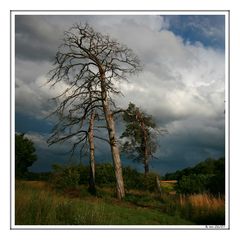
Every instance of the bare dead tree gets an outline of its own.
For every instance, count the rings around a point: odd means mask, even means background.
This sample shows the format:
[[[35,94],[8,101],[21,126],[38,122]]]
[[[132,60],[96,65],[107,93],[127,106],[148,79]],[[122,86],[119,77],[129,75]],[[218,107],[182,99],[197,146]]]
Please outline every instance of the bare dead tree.
[[[89,149],[89,164],[90,168],[89,177],[89,190],[92,194],[96,194],[95,179],[95,167],[94,144],[94,121],[98,115],[99,109],[99,105],[97,105],[97,101],[93,101],[93,97],[92,88],[90,83],[82,88],[81,91],[76,94],[76,89],[74,90],[74,94],[66,94],[66,90],[55,99],[58,100],[58,106],[56,110],[51,114],[57,117],[57,123],[53,129],[53,133],[48,140],[49,145],[70,140],[74,143],[73,144],[71,151],[72,156],[75,152],[77,147],[80,147],[80,156],[84,155]]]
[[[116,180],[116,186],[117,198],[122,199],[125,195],[124,184],[122,174],[122,168],[115,128],[114,115],[114,110],[111,106],[115,106],[112,96],[121,93],[116,86],[117,82],[125,80],[128,74],[133,74],[141,69],[140,61],[133,51],[126,46],[119,43],[108,36],[97,32],[87,24],[75,24],[70,30],[65,32],[63,42],[59,47],[56,58],[53,70],[50,72],[51,76],[49,81],[54,85],[60,82],[64,82],[66,86],[63,93],[59,96],[62,100],[56,112],[60,116],[61,120],[60,129],[58,124],[53,135],[50,140],[50,144],[58,141],[62,141],[67,138],[78,137],[78,141],[73,146],[77,146],[77,144],[82,143],[87,139],[91,139],[93,128],[94,116],[98,110],[103,113],[106,124],[111,150]],[[69,133],[64,137],[59,136],[59,131],[64,132],[66,127],[76,129],[77,124],[78,130],[73,133]],[[89,132],[83,129],[86,119],[90,119],[89,124]],[[65,119],[64,115],[67,115],[67,122]],[[94,147],[90,147],[94,152]]]

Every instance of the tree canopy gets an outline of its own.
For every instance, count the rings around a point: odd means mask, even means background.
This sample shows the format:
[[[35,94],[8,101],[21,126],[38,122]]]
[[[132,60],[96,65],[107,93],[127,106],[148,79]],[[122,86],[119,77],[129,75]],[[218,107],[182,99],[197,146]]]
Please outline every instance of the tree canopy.
[[[15,134],[15,175],[18,177],[23,177],[27,172],[28,174],[28,167],[32,166],[32,165],[37,159],[36,150],[32,141],[24,136],[24,134]]]
[[[154,157],[154,154],[158,148],[158,144],[157,135],[166,131],[162,129],[157,128],[156,124],[152,116],[149,115],[139,108],[134,105],[133,103],[129,103],[127,110],[123,113],[123,119],[126,123],[126,130],[122,133],[121,138],[125,138],[122,148],[123,151],[126,152],[129,157],[135,160],[144,164],[145,173],[149,173],[149,163],[150,159]]]

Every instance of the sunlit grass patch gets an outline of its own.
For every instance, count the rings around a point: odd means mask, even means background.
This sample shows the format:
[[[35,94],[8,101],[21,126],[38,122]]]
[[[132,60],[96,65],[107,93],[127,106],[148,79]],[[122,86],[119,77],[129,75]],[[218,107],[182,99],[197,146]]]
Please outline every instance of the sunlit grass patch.
[[[203,194],[197,194],[189,195],[183,196],[185,195],[180,195],[179,200],[180,210],[181,208],[181,213],[189,219],[190,219],[198,224],[205,224],[224,225],[225,223],[225,199],[222,197],[218,196],[218,197],[205,193]]]

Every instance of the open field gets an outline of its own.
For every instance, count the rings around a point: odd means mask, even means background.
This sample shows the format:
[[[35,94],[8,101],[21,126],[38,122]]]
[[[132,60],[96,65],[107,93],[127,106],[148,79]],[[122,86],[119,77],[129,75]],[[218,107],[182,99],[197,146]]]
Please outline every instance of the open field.
[[[135,190],[129,191],[123,202],[118,201],[114,196],[112,189],[108,188],[99,189],[98,194],[95,198],[89,194],[86,186],[81,186],[77,189],[70,189],[62,193],[54,191],[47,182],[35,181],[16,181],[15,221],[16,225],[173,225],[218,224],[224,224],[224,201],[220,197],[219,199],[206,195],[181,196],[165,195],[160,200],[157,194]]]
[[[161,180],[160,183],[161,183],[161,187],[165,193],[172,194],[170,195],[175,195],[176,193],[175,187],[177,183],[177,180]]]
[[[108,193],[108,191],[102,192],[102,196],[96,197],[90,196],[85,188],[79,189],[79,193],[74,196],[73,191],[62,195],[51,190],[46,183],[40,182],[36,182],[16,181],[16,202],[15,206],[16,212],[15,216],[17,225],[98,225],[176,225],[180,224],[184,225],[193,223],[180,217],[172,216],[162,212],[156,208],[152,208],[142,207],[132,203],[131,195],[129,195],[130,200],[121,202],[112,197]]]

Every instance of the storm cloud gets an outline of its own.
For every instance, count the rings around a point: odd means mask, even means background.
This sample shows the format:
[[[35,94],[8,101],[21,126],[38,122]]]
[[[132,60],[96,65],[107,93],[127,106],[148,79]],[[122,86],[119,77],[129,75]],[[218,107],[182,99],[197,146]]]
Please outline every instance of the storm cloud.
[[[140,58],[144,67],[144,71],[136,76],[131,76],[127,82],[117,83],[124,96],[114,98],[120,107],[126,107],[130,101],[133,102],[155,118],[159,126],[167,129],[169,134],[158,138],[161,147],[157,154],[159,160],[153,160],[151,165],[154,170],[163,173],[192,165],[208,157],[216,157],[225,156],[225,56],[224,52],[225,44],[224,35],[225,37],[224,16],[219,15],[195,16],[117,15],[54,16],[18,15],[15,19],[16,73],[15,89],[16,112],[27,118],[31,116],[37,122],[41,121],[48,125],[50,120],[44,118],[54,109],[54,104],[49,100],[62,91],[64,85],[57,85],[51,89],[45,84],[48,78],[48,73],[51,68],[54,56],[63,36],[63,32],[71,27],[74,23],[87,22],[100,32],[104,34],[108,34],[113,38],[133,49]],[[40,154],[40,159],[46,163],[46,157],[43,152],[57,152],[57,148],[49,149],[42,142],[50,132],[34,132],[23,124],[15,131],[29,131],[29,135],[40,149],[44,149]],[[44,166],[43,162],[39,161],[38,166]],[[97,156],[102,159],[100,151]],[[131,160],[125,160],[126,165]],[[109,148],[103,144],[103,148]],[[39,167],[39,170],[47,168]]]

